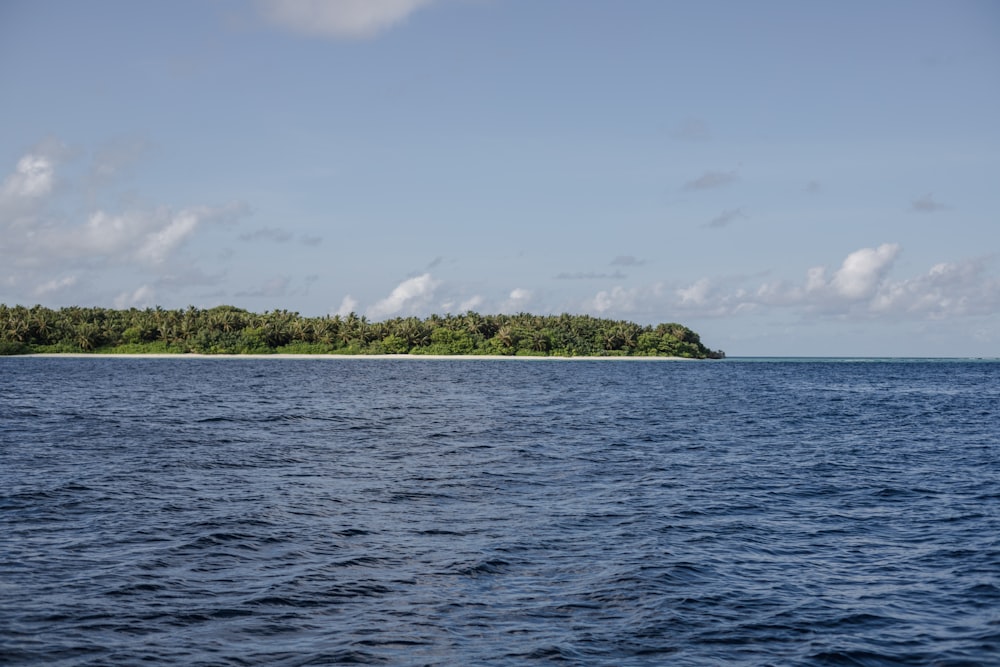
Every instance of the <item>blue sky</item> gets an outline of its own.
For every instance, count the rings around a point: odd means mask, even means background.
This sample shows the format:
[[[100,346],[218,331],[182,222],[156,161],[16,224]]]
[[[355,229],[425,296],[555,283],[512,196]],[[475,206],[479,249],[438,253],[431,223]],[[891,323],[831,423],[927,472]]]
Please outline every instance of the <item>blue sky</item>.
[[[1000,356],[1000,4],[993,2],[680,2],[653,0],[176,0],[172,2],[5,0],[0,9],[0,302],[10,304],[195,307],[231,304],[257,311],[282,308],[310,315],[355,311],[372,319],[451,312],[583,313],[648,323],[679,321],[697,330],[708,345],[734,355]]]

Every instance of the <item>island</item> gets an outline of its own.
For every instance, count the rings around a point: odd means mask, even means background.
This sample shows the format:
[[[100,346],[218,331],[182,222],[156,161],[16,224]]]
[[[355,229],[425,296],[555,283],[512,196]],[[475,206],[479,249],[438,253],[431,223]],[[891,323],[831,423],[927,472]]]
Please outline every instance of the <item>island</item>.
[[[249,354],[418,355],[452,356],[467,355],[557,357],[674,357],[694,359],[722,359],[723,351],[708,349],[693,330],[676,322],[647,325],[586,315],[534,315],[529,313],[485,315],[470,311],[460,315],[432,315],[426,318],[400,317],[374,322],[356,314],[309,317],[281,309],[257,313],[226,305],[202,309],[190,305],[187,309],[71,307],[55,308],[0,305],[0,355],[56,353],[245,355]]]

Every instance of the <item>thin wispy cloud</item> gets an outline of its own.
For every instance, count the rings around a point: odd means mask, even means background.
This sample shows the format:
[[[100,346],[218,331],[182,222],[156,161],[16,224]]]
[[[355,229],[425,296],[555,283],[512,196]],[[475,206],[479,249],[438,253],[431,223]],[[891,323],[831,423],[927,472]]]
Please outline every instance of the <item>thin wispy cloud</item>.
[[[78,277],[74,275],[69,275],[47,281],[34,289],[34,295],[37,297],[47,297],[66,289],[74,286],[78,281]]]
[[[687,182],[683,185],[683,189],[687,191],[694,191],[719,188],[732,184],[738,180],[738,173],[736,170],[728,171],[722,171],[708,170],[699,177]]]
[[[142,138],[129,138],[121,137],[107,142],[98,149],[94,155],[90,165],[88,179],[92,187],[104,185],[117,179],[134,168],[152,149],[152,143]]]
[[[563,272],[556,275],[554,279],[563,280],[585,280],[608,279],[623,279],[628,277],[620,271],[616,271],[612,273],[600,272]]]
[[[707,141],[711,139],[711,132],[707,123],[703,120],[699,118],[687,118],[674,128],[672,135],[674,138],[687,141],[698,142]]]
[[[725,227],[736,220],[747,217],[742,208],[738,208],[734,209],[729,209],[725,210],[717,216],[703,225],[710,228],[720,228]]]
[[[361,39],[370,38],[404,21],[416,11],[432,4],[436,0],[258,0],[257,5],[260,16],[266,21],[285,30],[306,35],[344,39]]]
[[[268,241],[276,243],[285,243],[292,239],[293,235],[289,232],[278,228],[266,227],[262,227],[255,230],[238,235],[239,240],[244,241]]]
[[[928,193],[912,201],[910,209],[911,211],[923,213],[929,213],[948,209],[949,207],[942,203],[935,201],[932,195]]]
[[[645,264],[646,260],[629,255],[618,255],[609,264],[613,266],[640,266]]]
[[[286,276],[275,276],[253,289],[237,292],[235,296],[240,297],[267,297],[271,298],[284,296],[288,294],[291,281],[290,277]]]

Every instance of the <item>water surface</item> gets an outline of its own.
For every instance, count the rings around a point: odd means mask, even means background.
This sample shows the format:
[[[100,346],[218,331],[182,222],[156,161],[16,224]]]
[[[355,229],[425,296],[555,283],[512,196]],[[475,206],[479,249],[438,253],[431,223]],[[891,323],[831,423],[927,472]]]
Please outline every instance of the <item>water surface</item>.
[[[156,664],[628,665],[959,665],[996,664],[1000,646],[1000,365],[995,363],[851,361],[652,363],[380,360],[3,358],[0,366],[0,663],[61,665]]]

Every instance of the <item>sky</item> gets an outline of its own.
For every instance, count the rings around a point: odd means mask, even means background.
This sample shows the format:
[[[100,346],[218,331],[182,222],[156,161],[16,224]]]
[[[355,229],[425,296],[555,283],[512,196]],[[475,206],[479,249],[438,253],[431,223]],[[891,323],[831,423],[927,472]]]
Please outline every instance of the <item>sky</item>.
[[[777,1],[549,0],[4,0],[0,7],[0,303],[11,305],[200,308],[229,304],[257,312],[282,308],[310,316],[355,312],[375,321],[398,316],[465,313],[587,314],[648,324],[679,321],[731,356],[1000,356],[1000,3],[990,0]]]

